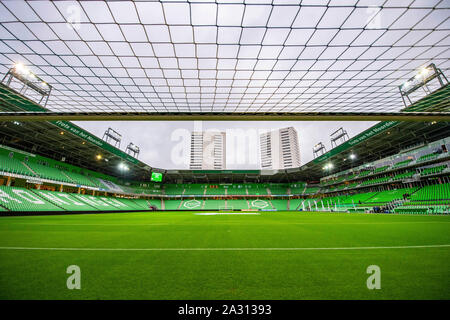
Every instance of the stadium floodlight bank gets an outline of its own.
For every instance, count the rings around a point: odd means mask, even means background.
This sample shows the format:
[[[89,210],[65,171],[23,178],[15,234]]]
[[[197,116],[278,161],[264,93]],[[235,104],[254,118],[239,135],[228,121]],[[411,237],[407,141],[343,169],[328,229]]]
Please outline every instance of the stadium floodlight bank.
[[[9,69],[3,78],[1,82],[10,87],[14,88],[16,85],[16,81],[20,82],[23,86],[17,90],[23,95],[28,95],[27,89],[31,89],[42,96],[37,101],[44,106],[46,105],[50,96],[52,90],[52,86],[43,80],[31,71],[25,66],[21,63],[15,63],[13,67]]]
[[[432,80],[437,79],[439,83],[440,87],[442,87],[449,83],[443,72],[432,63],[430,65],[421,68],[415,75],[399,86],[399,90],[402,98],[403,104],[407,107],[414,102],[410,99],[410,95],[417,91],[418,89],[422,88],[426,95],[430,94],[432,91],[428,85]]]

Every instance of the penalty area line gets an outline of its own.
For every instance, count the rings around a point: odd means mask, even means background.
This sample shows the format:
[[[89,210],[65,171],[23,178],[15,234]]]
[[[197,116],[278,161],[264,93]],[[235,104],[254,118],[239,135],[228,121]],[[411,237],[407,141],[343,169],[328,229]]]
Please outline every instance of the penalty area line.
[[[210,248],[79,248],[35,247],[0,247],[0,250],[20,250],[65,251],[304,251],[349,250],[367,250],[390,249],[405,249],[428,248],[445,248],[450,247],[450,244],[444,244],[442,245],[426,245],[404,246],[381,246],[359,247],[329,247],[317,248],[313,247],[283,248]]]

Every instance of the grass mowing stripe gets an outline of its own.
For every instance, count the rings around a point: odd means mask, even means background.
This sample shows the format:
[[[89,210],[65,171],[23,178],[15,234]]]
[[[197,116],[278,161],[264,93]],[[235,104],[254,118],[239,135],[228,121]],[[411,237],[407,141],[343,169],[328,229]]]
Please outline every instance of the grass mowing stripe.
[[[340,247],[318,248],[311,247],[309,248],[304,247],[294,248],[50,248],[28,247],[0,247],[0,250],[36,250],[59,251],[302,251],[325,250],[366,250],[389,249],[403,249],[426,248],[445,248],[450,247],[450,244],[444,244],[440,245],[426,245],[404,246],[382,246],[360,247]]]

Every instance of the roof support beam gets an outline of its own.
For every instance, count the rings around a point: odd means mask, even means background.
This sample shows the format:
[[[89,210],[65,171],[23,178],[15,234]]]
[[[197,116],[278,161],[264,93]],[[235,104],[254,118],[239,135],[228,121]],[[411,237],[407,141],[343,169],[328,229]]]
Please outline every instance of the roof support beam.
[[[69,112],[50,112],[0,112],[0,121],[56,121],[60,120],[71,121],[192,121],[196,120],[211,121],[415,121],[419,122],[446,121],[450,121],[450,112],[402,112],[398,113],[346,112],[339,113],[331,112],[325,113],[321,112],[285,113],[263,113],[259,112],[255,113],[215,112],[184,113],[180,112],[154,113],[145,113],[141,112],[131,113],[123,113]]]

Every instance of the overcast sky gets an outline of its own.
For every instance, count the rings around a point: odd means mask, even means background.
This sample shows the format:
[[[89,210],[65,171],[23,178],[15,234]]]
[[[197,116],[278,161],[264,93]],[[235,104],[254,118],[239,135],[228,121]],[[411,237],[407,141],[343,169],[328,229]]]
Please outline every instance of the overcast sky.
[[[125,149],[130,141],[140,147],[141,151],[139,159],[150,166],[167,169],[187,169],[189,165],[190,134],[194,130],[218,130],[227,132],[227,169],[260,169],[259,145],[258,140],[259,134],[267,130],[272,130],[292,126],[298,131],[302,165],[313,159],[312,147],[321,140],[329,151],[331,149],[330,134],[341,127],[347,130],[350,138],[371,126],[377,122],[286,122],[274,121],[260,122],[230,121],[218,122],[207,121],[200,122],[186,121],[141,121],[134,122],[74,122],[78,125],[101,138],[106,130],[111,127],[122,135],[121,150]]]

